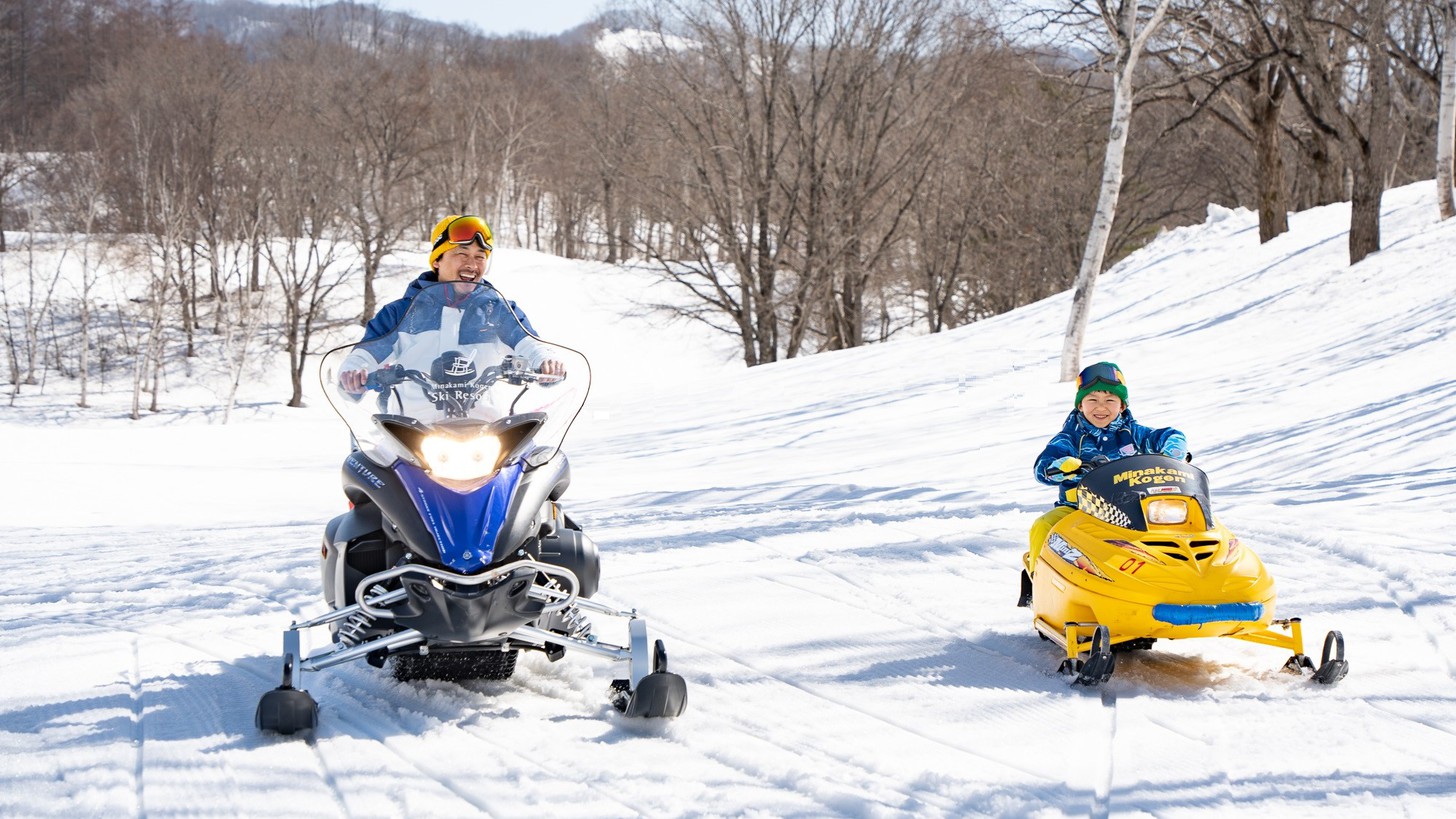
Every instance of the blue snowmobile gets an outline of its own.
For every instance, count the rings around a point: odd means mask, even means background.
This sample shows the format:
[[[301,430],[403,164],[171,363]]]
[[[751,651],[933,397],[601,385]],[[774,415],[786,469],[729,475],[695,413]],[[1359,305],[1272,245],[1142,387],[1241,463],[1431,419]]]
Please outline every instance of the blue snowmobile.
[[[354,447],[342,466],[343,488],[351,509],[327,523],[322,545],[322,586],[329,613],[292,624],[284,633],[280,686],[262,695],[254,720],[260,729],[287,735],[317,727],[319,706],[302,685],[303,674],[362,659],[402,680],[505,680],[513,675],[519,651],[539,651],[554,661],[573,651],[627,664],[626,673],[608,686],[610,703],[632,717],[676,717],[686,708],[686,681],[668,670],[664,644],[649,639],[646,622],[635,613],[592,600],[601,578],[598,547],[558,504],[570,482],[570,469],[560,443],[583,406],[590,383],[590,367],[584,355],[527,334],[506,300],[490,286],[456,281],[427,287],[415,297],[397,330],[385,337],[331,350],[320,363],[324,393],[351,431]],[[626,622],[626,641],[616,645],[595,633],[593,614]],[[327,625],[329,644],[305,654],[303,634]]]

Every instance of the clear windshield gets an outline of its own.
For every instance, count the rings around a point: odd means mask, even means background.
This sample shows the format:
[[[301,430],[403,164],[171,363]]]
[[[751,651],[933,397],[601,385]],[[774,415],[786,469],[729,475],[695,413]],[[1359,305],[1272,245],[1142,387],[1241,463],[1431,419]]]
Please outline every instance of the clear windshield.
[[[539,464],[554,455],[585,401],[591,377],[587,359],[572,349],[542,341],[525,329],[507,299],[487,285],[458,282],[430,285],[417,293],[396,329],[386,336],[334,349],[323,357],[319,370],[326,397],[349,427],[360,449],[374,461],[387,465],[402,457],[413,460],[411,453],[389,430],[402,427],[461,430],[484,426],[511,416],[542,412],[544,420],[531,438],[530,461]]]

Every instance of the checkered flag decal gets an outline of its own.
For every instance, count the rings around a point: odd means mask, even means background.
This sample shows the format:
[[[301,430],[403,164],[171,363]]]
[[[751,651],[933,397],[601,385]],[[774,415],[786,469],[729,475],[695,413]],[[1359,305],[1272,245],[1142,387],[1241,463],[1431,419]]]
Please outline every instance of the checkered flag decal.
[[[1078,509],[1106,523],[1123,528],[1132,528],[1132,521],[1127,515],[1110,503],[1085,489],[1078,489]]]

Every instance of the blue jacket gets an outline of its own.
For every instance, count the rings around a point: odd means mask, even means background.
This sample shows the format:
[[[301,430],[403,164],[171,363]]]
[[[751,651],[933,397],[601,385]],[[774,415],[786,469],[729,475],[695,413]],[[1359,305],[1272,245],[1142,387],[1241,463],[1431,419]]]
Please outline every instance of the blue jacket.
[[[366,326],[361,344],[387,335],[396,329],[405,315],[412,300],[423,288],[438,283],[438,272],[431,270],[423,273],[414,281],[409,284],[403,297],[387,304],[376,313]],[[533,335],[537,334],[524,313],[514,301],[506,301],[507,305],[523,327]],[[494,287],[482,279],[481,285]],[[516,340],[512,339],[506,342],[513,345]]]
[[[1045,473],[1054,461],[1063,457],[1078,457],[1085,463],[1100,456],[1110,460],[1137,454],[1167,454],[1182,458],[1186,450],[1186,440],[1181,432],[1173,428],[1150,428],[1136,423],[1128,409],[1124,408],[1121,414],[1105,429],[1099,429],[1088,421],[1079,410],[1073,410],[1066,419],[1060,432],[1051,439],[1034,463],[1034,475],[1039,482],[1060,487],[1058,506],[1076,506],[1067,497],[1067,491],[1077,485],[1075,478],[1060,482],[1048,478]]]

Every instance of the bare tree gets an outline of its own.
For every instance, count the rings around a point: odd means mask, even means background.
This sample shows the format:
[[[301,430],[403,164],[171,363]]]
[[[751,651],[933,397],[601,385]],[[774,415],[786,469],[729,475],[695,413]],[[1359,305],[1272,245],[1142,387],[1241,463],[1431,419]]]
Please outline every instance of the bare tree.
[[[1444,43],[1440,74],[1440,98],[1438,120],[1436,162],[1436,180],[1440,217],[1444,220],[1456,216],[1456,203],[1453,199],[1453,158],[1456,154],[1456,0],[1445,0],[1441,6]]]
[[[953,120],[943,129],[934,167],[912,209],[908,284],[925,296],[927,328],[934,333],[995,315],[1068,288],[1085,242],[1086,225],[1081,214],[1066,203],[1089,200],[1097,187],[1100,158],[1097,154],[1105,135],[1105,117],[1088,102],[1096,98],[1078,83],[1062,81],[1057,74],[1035,68],[1046,56],[990,43],[977,47],[973,39],[962,52],[971,79],[952,101]],[[1125,206],[1122,221],[1110,242],[1115,249],[1130,246],[1138,235],[1122,225],[1144,224]]]
[[[21,293],[12,296],[11,277],[8,270],[15,262],[13,253],[0,256],[0,313],[3,313],[4,333],[10,387],[10,400],[13,404],[21,389],[23,383],[35,383],[34,368],[39,343],[37,335],[41,323],[38,318],[45,311],[37,309],[37,301],[48,310],[49,294],[39,296],[40,290],[36,270],[37,262],[34,251],[34,234],[26,241],[27,257],[24,263],[24,287]]]
[[[958,7],[918,0],[712,0],[696,3],[660,2],[667,15],[652,21],[659,42],[636,57],[642,95],[657,141],[642,210],[671,224],[671,231],[648,236],[643,253],[661,263],[666,278],[688,291],[693,304],[676,310],[738,337],[747,363],[754,366],[815,349],[865,344],[867,328],[892,332],[899,324],[880,320],[886,310],[872,305],[906,257],[898,250],[910,206],[929,170],[950,96],[941,92],[957,84],[958,62],[941,59],[950,49],[944,27]]]
[[[1289,193],[1283,152],[1284,104],[1291,79],[1275,45],[1265,35],[1265,21],[1259,18],[1273,15],[1266,4],[1233,4],[1212,5],[1186,14],[1171,15],[1168,25],[1176,28],[1180,47],[1155,52],[1174,73],[1174,81],[1183,87],[1191,109],[1174,127],[1178,127],[1204,113],[1239,136],[1253,150],[1260,242],[1267,242],[1288,230]]]
[[[951,57],[961,44],[952,35],[954,17],[933,0],[863,0],[851,3],[828,3],[812,8],[813,32],[795,56],[795,78],[783,87],[788,103],[785,125],[795,138],[797,200],[794,269],[820,297],[822,346],[829,350],[865,344],[869,293],[877,276],[884,277],[893,265],[906,216],[932,166],[947,123],[954,91],[965,86],[964,61]],[[791,326],[787,347],[791,356],[803,349],[803,322]]]
[[[433,222],[448,213],[496,214],[499,191],[499,164],[492,132],[490,108],[497,102],[493,94],[476,93],[458,94],[460,88],[491,88],[492,77],[480,66],[468,64],[446,64],[442,69],[430,75],[429,97],[434,100],[450,100],[448,109],[438,109],[435,114],[448,110],[448,115],[434,115],[429,125],[439,147],[430,156],[423,171],[423,185],[429,196],[417,226],[421,239],[425,239]]]
[[[235,277],[229,277],[238,284],[235,291],[219,308],[227,312],[221,339],[224,359],[228,368],[228,382],[222,423],[229,423],[245,373],[249,373],[249,367],[257,363],[254,359],[261,332],[274,308],[275,291],[266,289],[255,291],[249,288],[242,270],[238,269]]]
[[[1107,54],[1113,87],[1111,119],[1097,204],[1072,296],[1072,307],[1065,336],[1061,361],[1061,381],[1073,380],[1079,371],[1083,341],[1090,314],[1093,291],[1104,262],[1123,180],[1123,162],[1133,110],[1134,78],[1139,59],[1149,39],[1161,25],[1171,0],[1158,0],[1149,8],[1143,8],[1137,0],[1073,0],[1071,6],[1075,15],[1100,21],[1110,49]]]
[[[1279,41],[1292,69],[1299,73],[1291,89],[1314,129],[1335,139],[1351,176],[1350,201],[1349,262],[1353,264],[1380,249],[1380,203],[1393,160],[1394,122],[1392,103],[1392,70],[1387,31],[1389,0],[1284,0],[1285,33],[1265,27],[1270,40]]]
[[[13,191],[25,184],[35,169],[33,160],[23,152],[18,150],[16,140],[8,134],[0,134],[0,254],[8,251],[4,232],[10,225],[6,218],[8,207],[7,203]]]
[[[593,52],[584,72],[567,74],[561,78],[567,97],[574,104],[556,132],[553,145],[565,155],[582,155],[590,159],[587,163],[555,163],[560,171],[553,187],[558,190],[593,184],[600,207],[600,228],[606,247],[605,262],[616,264],[627,256],[632,242],[632,203],[634,194],[629,190],[642,170],[637,161],[643,150],[644,129],[642,112],[635,98],[637,93],[628,60],[613,60]],[[571,177],[585,177],[578,182]]]
[[[13,392],[17,394],[21,385],[36,385],[42,381],[44,363],[43,352],[46,346],[44,330],[50,320],[57,290],[70,248],[63,246],[56,255],[52,266],[46,267],[40,259],[38,238],[33,225],[24,244],[25,252],[23,290],[18,304],[19,320],[19,334],[15,333],[9,313],[14,308],[8,302],[11,297],[7,294],[7,339],[13,360],[12,369]]]
[[[80,264],[77,304],[79,336],[74,346],[77,352],[78,407],[89,407],[88,395],[91,367],[91,351],[93,344],[93,325],[96,317],[93,302],[95,289],[112,256],[112,243],[104,237],[97,236],[97,229],[104,217],[105,203],[101,181],[104,176],[96,153],[87,151],[73,151],[56,157],[41,170],[46,179],[44,186],[53,206],[69,214],[79,232]]]
[[[420,175],[431,149],[431,125],[435,118],[449,118],[432,109],[428,86],[428,72],[420,71],[421,56],[409,53],[359,54],[344,52],[335,55],[329,70],[321,75],[332,79],[331,93],[324,96],[325,120],[343,150],[345,163],[340,192],[347,197],[347,230],[361,256],[364,300],[359,322],[365,323],[376,313],[375,281],[383,258],[418,231],[417,205],[410,189]]]
[[[181,0],[87,0],[0,0],[0,128],[1,132],[38,140],[60,103],[77,90],[101,79],[111,67],[125,61],[137,50],[161,40],[176,42],[187,20]]]
[[[349,204],[342,191],[341,174],[354,171],[347,154],[324,123],[307,115],[322,105],[319,96],[329,92],[325,83],[308,83],[309,93],[296,93],[287,100],[288,108],[259,150],[257,159],[266,169],[263,184],[269,194],[266,206],[270,237],[262,243],[263,259],[279,287],[278,300],[283,312],[281,330],[288,357],[291,382],[290,407],[303,407],[303,380],[317,333],[327,325],[334,293],[350,274],[340,263],[341,251],[348,244],[341,233]],[[312,78],[315,67],[306,62],[273,65],[282,86],[298,88],[303,77]]]
[[[812,34],[811,0],[711,0],[700,5],[664,2],[673,19],[653,18],[658,40],[653,48],[638,53],[644,102],[662,136],[655,166],[646,182],[650,202],[647,209],[672,225],[670,233],[647,237],[643,253],[660,264],[666,277],[689,293],[696,303],[678,310],[683,315],[738,337],[746,364],[753,366],[780,358],[779,282],[789,244],[790,216],[799,192],[784,182],[792,171],[787,157],[791,144],[783,87],[789,80],[795,50]]]

